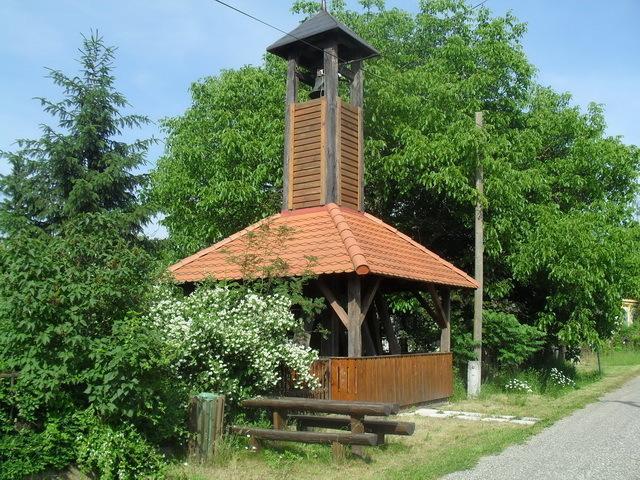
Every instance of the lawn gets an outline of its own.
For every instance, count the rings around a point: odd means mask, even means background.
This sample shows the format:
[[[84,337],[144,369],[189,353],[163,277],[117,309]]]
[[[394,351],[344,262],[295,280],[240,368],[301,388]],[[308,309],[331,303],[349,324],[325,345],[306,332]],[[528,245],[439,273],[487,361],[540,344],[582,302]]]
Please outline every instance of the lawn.
[[[174,466],[170,472],[170,478],[196,480],[223,479],[337,479],[341,480],[360,479],[433,479],[453,471],[470,468],[483,456],[501,451],[510,444],[521,442],[561,418],[597,399],[605,393],[618,387],[640,373],[640,352],[615,352],[601,358],[603,377],[597,376],[597,363],[595,357],[584,358],[579,370],[578,388],[565,390],[554,395],[529,394],[525,395],[504,394],[496,387],[488,386],[479,399],[455,401],[443,408],[478,412],[538,417],[542,421],[533,426],[417,417],[401,418],[417,422],[415,434],[410,437],[389,437],[389,445],[367,449],[371,457],[368,462],[353,457],[337,463],[332,460],[329,447],[319,445],[277,444],[271,443],[258,453],[252,453],[242,447],[243,439],[229,440],[217,463],[206,467],[187,465]]]

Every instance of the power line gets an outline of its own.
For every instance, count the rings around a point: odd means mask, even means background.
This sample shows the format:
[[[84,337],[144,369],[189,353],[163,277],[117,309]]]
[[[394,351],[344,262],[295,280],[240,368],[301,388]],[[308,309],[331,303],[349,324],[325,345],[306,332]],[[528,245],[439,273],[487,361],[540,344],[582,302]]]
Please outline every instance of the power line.
[[[480,7],[481,6],[485,4],[488,0],[483,0],[483,1],[474,6],[473,6],[471,10],[473,10]]]
[[[344,61],[337,56],[317,46],[282,29],[249,13],[242,10],[222,0],[213,0],[213,1],[238,13],[277,31],[323,53],[325,53],[337,59],[339,63],[345,64],[368,59],[376,55],[374,54],[361,58],[348,61]],[[388,79],[366,69],[370,75],[389,83]],[[474,10],[485,4],[489,0],[484,0],[473,7],[470,10]]]
[[[300,42],[323,53],[325,53],[337,59],[339,63],[346,64],[368,59],[377,55],[375,53],[368,56],[348,61],[349,62],[343,60],[339,57],[329,52],[325,52],[325,50],[290,33],[255,16],[221,0],[213,0],[213,1],[264,25],[295,39]],[[371,75],[383,81],[388,82],[388,79],[365,69]]]
[[[337,59],[341,63],[349,63],[354,62],[359,60],[363,60],[369,57],[352,60],[348,62],[341,60],[338,56],[325,51],[325,50],[290,33],[259,18],[251,14],[229,4],[221,0],[212,0],[217,3],[237,12],[249,18],[262,24],[286,35],[294,39],[303,43],[308,46],[313,48],[323,53],[326,53]]]

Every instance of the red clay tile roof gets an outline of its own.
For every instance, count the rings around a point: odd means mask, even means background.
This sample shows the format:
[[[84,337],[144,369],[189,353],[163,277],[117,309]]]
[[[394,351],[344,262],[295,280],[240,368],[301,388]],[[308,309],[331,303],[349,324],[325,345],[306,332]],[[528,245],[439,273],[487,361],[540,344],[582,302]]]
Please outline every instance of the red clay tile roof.
[[[183,282],[200,281],[210,277],[220,280],[234,280],[243,278],[243,270],[239,264],[243,259],[254,258],[250,263],[272,263],[277,257],[287,263],[286,276],[298,276],[306,273],[323,274],[355,272],[361,275],[371,274],[466,288],[477,288],[477,283],[473,278],[400,232],[371,215],[331,204],[321,207],[315,207],[280,213],[267,218],[171,266],[170,270],[177,281]]]

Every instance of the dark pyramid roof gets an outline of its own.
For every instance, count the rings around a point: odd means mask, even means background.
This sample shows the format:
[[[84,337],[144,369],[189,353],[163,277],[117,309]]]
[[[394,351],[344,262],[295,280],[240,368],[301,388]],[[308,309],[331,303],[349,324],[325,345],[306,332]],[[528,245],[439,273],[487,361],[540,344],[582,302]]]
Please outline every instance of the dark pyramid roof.
[[[341,60],[347,61],[379,55],[378,51],[366,42],[354,32],[326,11],[322,10],[315,15],[309,18],[288,34],[278,40],[267,48],[268,52],[287,59],[292,51],[299,54],[299,64],[309,68],[314,68],[320,66],[322,53],[317,49],[322,49],[328,40],[335,40],[338,44],[338,55]]]

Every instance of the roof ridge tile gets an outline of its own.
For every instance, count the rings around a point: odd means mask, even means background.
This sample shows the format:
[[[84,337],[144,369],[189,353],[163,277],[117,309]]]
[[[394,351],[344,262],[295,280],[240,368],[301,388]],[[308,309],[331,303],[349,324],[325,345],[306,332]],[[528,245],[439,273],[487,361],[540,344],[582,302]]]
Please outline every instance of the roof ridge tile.
[[[353,264],[355,272],[360,275],[365,275],[370,272],[370,268],[363,250],[359,245],[356,238],[351,229],[339,206],[334,203],[329,203],[326,206],[330,216],[333,221],[344,244],[348,254]]]

